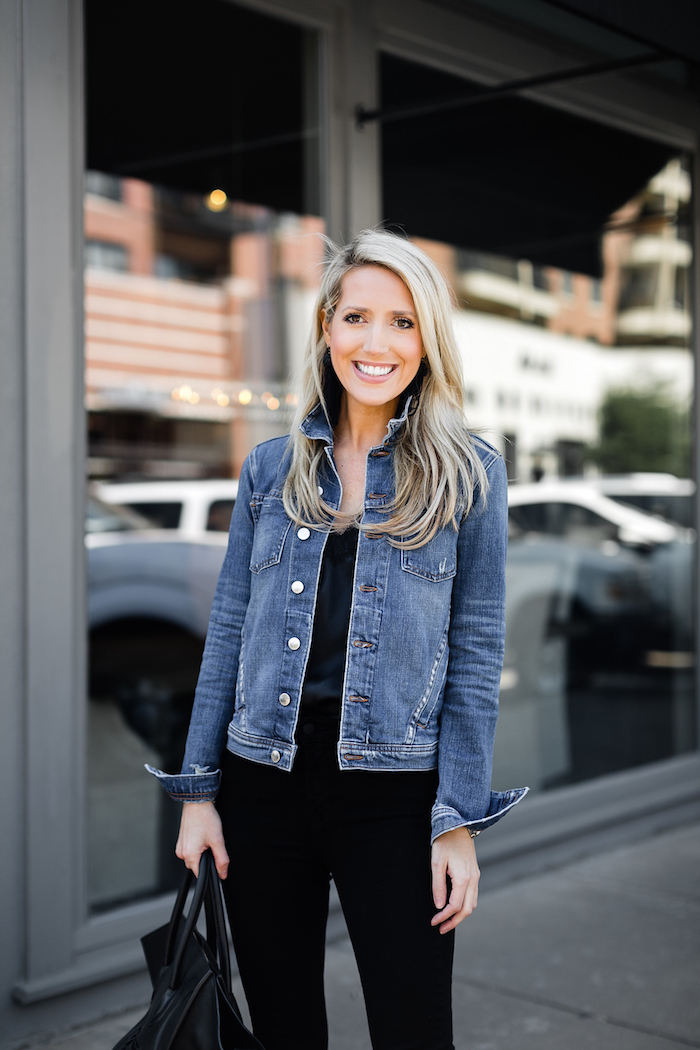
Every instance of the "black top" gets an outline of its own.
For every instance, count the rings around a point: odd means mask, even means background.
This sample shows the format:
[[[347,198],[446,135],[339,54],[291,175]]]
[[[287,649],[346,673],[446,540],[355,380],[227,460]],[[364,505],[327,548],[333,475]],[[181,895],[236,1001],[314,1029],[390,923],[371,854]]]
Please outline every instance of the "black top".
[[[331,532],[328,537],[322,561],[310,652],[302,694],[301,718],[316,715],[339,717],[344,674],[355,564],[359,532],[357,528],[351,527],[342,532]]]

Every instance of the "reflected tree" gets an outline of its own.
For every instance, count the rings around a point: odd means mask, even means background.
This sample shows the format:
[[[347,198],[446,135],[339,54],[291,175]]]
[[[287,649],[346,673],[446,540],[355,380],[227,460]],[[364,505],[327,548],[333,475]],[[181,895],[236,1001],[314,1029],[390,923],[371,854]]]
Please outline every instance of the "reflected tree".
[[[688,477],[690,470],[690,436],[688,412],[676,403],[663,388],[643,391],[627,389],[609,390],[600,408],[599,442],[587,450],[587,458],[607,474],[617,474],[633,472],[667,472],[680,477]]]

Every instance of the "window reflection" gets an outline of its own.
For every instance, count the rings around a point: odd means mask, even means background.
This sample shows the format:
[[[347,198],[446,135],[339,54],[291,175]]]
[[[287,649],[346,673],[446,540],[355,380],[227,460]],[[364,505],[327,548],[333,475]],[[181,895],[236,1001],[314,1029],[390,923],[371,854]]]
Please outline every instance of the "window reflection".
[[[173,855],[180,809],[142,769],[146,762],[173,772],[179,770],[213,592],[223,558],[241,464],[253,444],[286,432],[297,401],[291,379],[300,362],[323,249],[324,222],[319,217],[319,142],[317,34],[224,0],[204,0],[195,20],[142,20],[132,0],[114,20],[96,0],[85,0],[88,171],[85,176],[85,347],[90,495],[86,535],[89,582],[88,838],[89,892],[92,909],[103,910],[169,890],[178,883],[180,864]],[[188,54],[188,76],[181,76],[181,55]],[[285,92],[271,89],[270,68]]]
[[[685,227],[690,188],[686,159],[674,158],[610,218],[600,247],[604,264],[600,277],[418,238],[452,280],[456,299],[455,323],[465,367],[466,409],[471,424],[504,453],[509,477],[509,553],[507,569],[507,633],[494,766],[494,786],[523,781],[542,791],[671,756],[695,748],[694,664],[695,485],[690,479],[690,408],[693,388],[689,306],[683,295],[691,255]]]

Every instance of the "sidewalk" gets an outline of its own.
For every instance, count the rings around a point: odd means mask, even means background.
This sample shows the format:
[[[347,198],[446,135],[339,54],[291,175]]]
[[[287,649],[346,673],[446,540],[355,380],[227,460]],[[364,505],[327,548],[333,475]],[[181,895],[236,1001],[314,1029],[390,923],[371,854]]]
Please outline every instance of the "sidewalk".
[[[478,910],[458,931],[454,980],[455,1044],[457,1050],[669,1050],[679,1047],[700,1047],[700,825],[687,825],[608,853],[489,891],[487,874]],[[327,958],[327,984],[331,1033],[330,1050],[370,1050],[361,991],[351,949],[342,929],[330,940]],[[53,1050],[108,1050],[144,1011],[140,1009],[45,1045]],[[407,1010],[420,982],[406,990]]]

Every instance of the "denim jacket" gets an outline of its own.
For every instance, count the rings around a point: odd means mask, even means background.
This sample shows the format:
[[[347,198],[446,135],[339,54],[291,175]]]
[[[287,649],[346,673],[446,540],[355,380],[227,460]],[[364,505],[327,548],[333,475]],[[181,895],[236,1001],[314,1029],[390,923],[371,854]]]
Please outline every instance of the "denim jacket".
[[[507,482],[503,458],[478,437],[475,443],[490,480],[487,496],[477,491],[472,509],[459,525],[443,527],[430,542],[413,551],[391,546],[381,529],[394,493],[393,449],[408,408],[399,419],[390,420],[384,442],[367,453],[364,511],[360,527],[346,657],[337,758],[340,770],[416,771],[438,767],[439,786],[432,814],[432,839],[461,825],[477,831],[496,823],[528,790],[489,791],[504,641],[505,562],[507,541]],[[295,731],[312,635],[316,597],[328,529],[295,525],[285,513],[281,492],[290,460],[288,438],[275,438],[254,448],[243,466],[231,524],[228,548],[216,589],[181,774],[171,776],[147,766],[175,800],[200,802],[215,799],[219,785],[223,743],[237,756],[290,771],[296,754]],[[336,509],[341,503],[341,485],[333,460],[333,434],[319,406],[301,424],[307,436],[325,441],[326,458],[319,480],[325,502]]]

